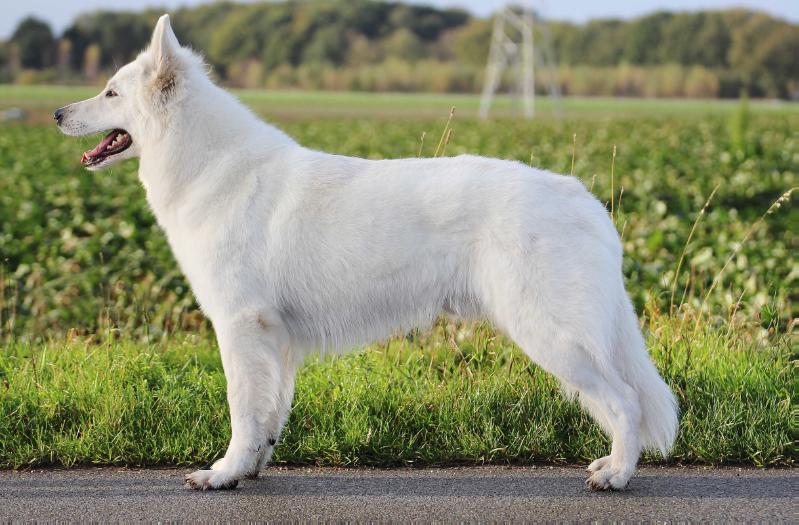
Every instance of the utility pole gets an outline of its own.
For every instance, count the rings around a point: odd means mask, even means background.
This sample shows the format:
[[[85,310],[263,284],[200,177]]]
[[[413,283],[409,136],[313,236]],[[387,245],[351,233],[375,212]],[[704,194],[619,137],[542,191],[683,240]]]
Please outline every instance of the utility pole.
[[[559,112],[560,92],[548,28],[539,18],[538,23],[541,27],[538,47],[543,47],[543,53],[537,48],[534,29],[536,21],[531,7],[518,8],[504,7],[496,14],[487,65],[484,87],[480,107],[480,118],[487,118],[494,98],[502,83],[504,73],[509,69],[513,75],[512,90],[525,118],[532,118],[535,114],[535,84],[536,62],[548,72],[550,94],[555,104],[555,109]]]

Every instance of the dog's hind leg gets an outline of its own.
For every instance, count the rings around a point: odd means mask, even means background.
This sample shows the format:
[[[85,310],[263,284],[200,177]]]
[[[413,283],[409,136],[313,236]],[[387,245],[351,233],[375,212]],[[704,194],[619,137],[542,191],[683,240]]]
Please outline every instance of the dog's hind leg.
[[[634,471],[641,449],[641,406],[638,394],[623,378],[619,353],[612,345],[615,330],[613,300],[591,281],[578,286],[572,285],[553,268],[537,279],[537,286],[533,286],[522,271],[513,265],[512,260],[487,277],[484,296],[493,321],[514,340],[533,361],[560,381],[566,390],[576,394],[581,403],[611,438],[613,442],[610,457],[592,464],[596,471],[589,477],[588,484],[593,489],[620,489],[625,487]]]
[[[635,470],[641,448],[640,436],[641,410],[638,396],[631,386],[624,382],[618,372],[600,364],[598,359],[579,342],[561,329],[547,330],[537,323],[536,330],[546,333],[516,335],[515,339],[530,358],[544,369],[556,376],[569,391],[576,393],[580,402],[612,438],[611,454],[592,463],[589,468],[591,475],[585,483],[594,490],[624,489]]]
[[[286,374],[294,374],[294,365],[289,366],[286,361],[288,342],[287,331],[276,316],[269,318],[263,314],[254,313],[242,315],[227,323],[215,323],[227,384],[227,394],[230,411],[232,435],[226,454],[208,470],[198,470],[186,476],[186,484],[191,488],[204,490],[234,488],[242,477],[257,471],[260,461],[272,448],[266,430],[277,431],[281,418],[280,414],[282,385],[286,383]]]
[[[620,322],[619,305],[628,303],[621,273],[621,247],[613,227],[603,210],[594,210],[593,214],[575,215],[554,235],[526,235],[524,228],[513,237],[516,230],[508,229],[503,238],[492,239],[477,252],[473,281],[475,288],[491,319],[516,342],[532,360],[559,380],[566,390],[576,394],[581,403],[612,439],[611,453],[608,457],[592,464],[593,472],[586,483],[593,489],[620,489],[626,486],[635,469],[641,450],[643,413],[640,393],[634,388],[629,370],[631,360],[640,359],[649,362],[641,341],[636,356],[631,357],[618,342],[623,326]],[[624,321],[637,330],[634,313],[630,307]],[[658,378],[655,373],[646,378]]]

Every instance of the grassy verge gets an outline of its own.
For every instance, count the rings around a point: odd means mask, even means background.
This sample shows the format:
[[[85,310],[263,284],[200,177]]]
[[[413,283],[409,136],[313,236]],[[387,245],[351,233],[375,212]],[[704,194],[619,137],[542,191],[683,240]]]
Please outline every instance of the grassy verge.
[[[609,443],[576,403],[561,396],[556,381],[528,362],[518,350],[485,326],[438,324],[430,333],[402,338],[341,358],[309,361],[300,373],[292,417],[274,456],[277,463],[332,465],[362,465],[437,464],[457,462],[584,462],[608,452]],[[45,344],[10,343],[0,354],[0,468],[46,465],[105,464],[138,465],[203,463],[222,453],[229,435],[224,378],[214,344],[199,336],[185,336],[149,346],[126,340],[95,342],[88,340],[55,341]],[[795,390],[789,341],[775,336],[766,343],[742,328],[703,326],[697,331],[679,318],[654,316],[649,327],[649,346],[662,372],[677,393],[683,411],[680,434],[671,459],[682,462],[793,465],[791,409]]]
[[[445,114],[453,104],[461,116],[477,116],[481,96],[473,94],[391,93],[271,90],[232,90],[242,101],[257,112],[280,118],[300,117],[385,116],[391,117],[436,118]],[[539,116],[551,117],[556,115],[556,109],[565,116],[597,116],[710,115],[729,115],[737,110],[738,102],[734,100],[696,99],[657,99],[610,97],[564,97],[556,107],[548,97],[541,97],[535,101]],[[20,107],[48,118],[57,107],[96,95],[101,86],[31,86],[0,84],[0,108]],[[751,102],[751,110],[757,114],[799,114],[799,104],[773,100],[756,100]],[[495,98],[492,116],[508,116],[517,113],[516,102],[512,97],[502,95]]]

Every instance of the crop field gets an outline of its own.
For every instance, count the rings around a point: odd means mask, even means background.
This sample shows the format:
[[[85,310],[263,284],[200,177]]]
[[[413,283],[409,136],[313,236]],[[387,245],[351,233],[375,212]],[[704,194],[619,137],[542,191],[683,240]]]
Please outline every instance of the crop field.
[[[464,94],[380,93],[234,90],[238,97],[255,111],[281,119],[366,118],[385,117],[407,119],[419,118],[432,119],[445,117],[450,106],[457,107],[459,115],[475,117],[480,104],[480,96]],[[553,117],[560,113],[566,117],[648,116],[667,115],[727,115],[737,112],[739,104],[733,100],[708,100],[577,97],[564,98],[557,104],[547,97],[540,97],[536,102],[536,109],[543,117]],[[29,110],[39,120],[49,120],[53,110],[65,104],[95,96],[99,91],[99,87],[71,86],[29,86],[0,84],[0,109],[15,107]],[[750,109],[754,114],[773,115],[799,115],[799,105],[777,100],[751,101]],[[501,95],[496,97],[492,113],[509,118],[517,107],[514,99]]]
[[[765,465],[795,463],[792,410],[795,405],[796,316],[799,312],[796,191],[799,168],[799,111],[796,104],[678,101],[565,100],[563,118],[555,118],[548,104],[541,104],[543,118],[527,122],[503,117],[485,121],[475,120],[476,97],[240,92],[242,99],[305,145],[331,152],[379,159],[434,154],[452,104],[457,107],[445,155],[472,153],[520,161],[580,178],[607,206],[624,240],[624,275],[658,366],[677,394],[684,415],[671,461]],[[93,94],[85,88],[28,88],[0,86],[0,109],[17,106],[29,112],[28,122],[0,124],[0,467],[58,464],[200,464],[222,453],[229,433],[223,376],[210,329],[200,312],[144,199],[133,160],[96,174],[82,170],[79,157],[97,138],[69,139],[44,122],[52,108]],[[574,401],[562,397],[554,380],[529,363],[511,343],[486,325],[441,320],[432,330],[405,334],[348,357],[310,361],[300,373],[295,409],[275,458],[277,462],[336,465],[442,464],[456,462],[584,462],[607,451],[608,442]],[[500,116],[510,108],[510,100],[502,99]]]

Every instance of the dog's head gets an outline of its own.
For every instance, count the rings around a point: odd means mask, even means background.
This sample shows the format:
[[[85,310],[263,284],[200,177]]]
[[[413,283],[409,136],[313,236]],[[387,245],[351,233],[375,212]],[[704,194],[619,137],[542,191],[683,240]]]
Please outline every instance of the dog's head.
[[[60,129],[67,135],[80,136],[109,131],[96,147],[84,153],[81,162],[87,169],[96,170],[104,168],[122,160],[140,155],[142,145],[148,138],[157,136],[159,124],[165,121],[172,108],[178,105],[185,91],[189,71],[202,62],[189,50],[182,48],[171,28],[169,16],[164,14],[157,22],[149,48],[143,52],[132,62],[119,69],[97,96],[86,100],[68,105],[55,111],[54,117]]]

